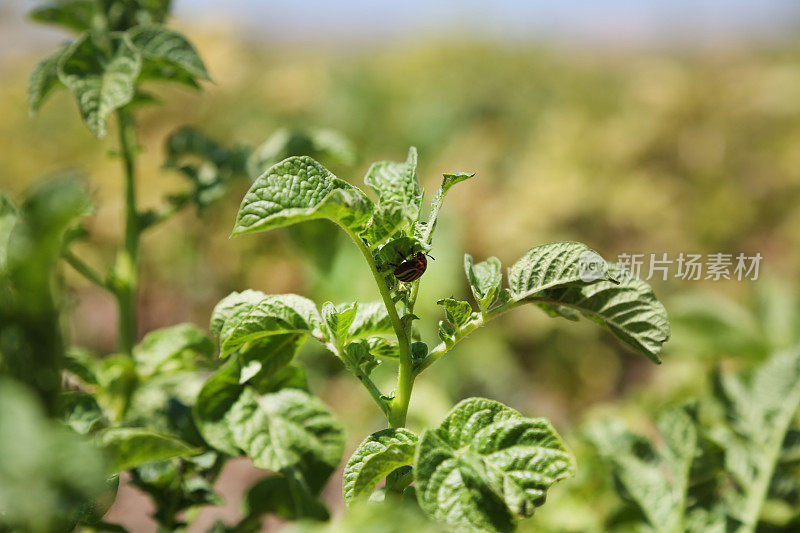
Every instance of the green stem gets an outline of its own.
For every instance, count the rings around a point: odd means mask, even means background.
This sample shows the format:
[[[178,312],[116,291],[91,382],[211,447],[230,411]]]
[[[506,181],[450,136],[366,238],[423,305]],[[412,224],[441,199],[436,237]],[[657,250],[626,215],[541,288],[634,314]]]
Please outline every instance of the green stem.
[[[405,426],[408,408],[411,397],[415,375],[413,371],[410,348],[409,333],[403,325],[398,314],[389,290],[382,276],[378,270],[373,257],[368,247],[358,235],[346,227],[342,226],[360,250],[366,261],[376,282],[394,331],[398,340],[399,362],[399,367],[396,393],[390,404],[390,411],[386,418],[390,427],[396,428]]]
[[[140,231],[138,219],[134,159],[136,149],[135,126],[132,115],[120,109],[117,113],[119,132],[120,153],[123,160],[124,178],[124,190],[125,222],[123,247],[118,253],[114,271],[115,291],[118,307],[118,346],[121,353],[131,355],[136,341],[137,329],[137,268]]]
[[[523,302],[515,301],[491,309],[473,319],[457,330],[453,338],[446,342],[442,342],[430,351],[424,361],[415,368],[414,373],[415,377],[434,363],[448,352],[459,342],[472,332],[480,327],[490,320],[520,305]]]
[[[375,402],[387,418],[390,416],[391,409],[384,396],[378,387],[365,371],[351,360],[345,352],[344,347],[340,345],[336,345],[332,343],[325,343],[326,347],[342,360],[350,372],[361,382]]]
[[[62,251],[62,258],[80,274],[93,283],[104,289],[110,289],[107,283],[99,273],[82,260],[73,254],[71,250],[66,249]]]

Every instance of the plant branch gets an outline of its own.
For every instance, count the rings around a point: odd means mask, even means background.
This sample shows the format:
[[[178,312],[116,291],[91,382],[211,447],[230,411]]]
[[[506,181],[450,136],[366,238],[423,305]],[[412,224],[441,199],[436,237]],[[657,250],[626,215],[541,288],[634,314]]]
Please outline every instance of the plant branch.
[[[391,412],[386,416],[390,427],[404,427],[415,376],[413,370],[408,332],[401,321],[389,290],[384,281],[382,276],[378,270],[373,257],[368,247],[358,235],[348,228],[341,226],[357,246],[364,257],[376,282],[398,342],[399,360],[399,368],[396,395],[390,404]]]
[[[125,220],[123,248],[118,252],[114,272],[114,285],[118,306],[118,344],[120,352],[131,355],[136,341],[137,323],[136,301],[138,268],[137,269],[140,231],[137,207],[134,156],[136,150],[135,127],[133,118],[127,111],[119,110],[117,116],[120,153],[123,161]]]
[[[485,312],[474,318],[457,330],[453,338],[447,342],[442,342],[429,352],[428,356],[414,369],[414,375],[415,377],[425,370],[451,350],[456,344],[490,320],[520,305],[523,301],[513,301],[504,305],[498,306]]]
[[[348,370],[361,382],[375,402],[387,418],[390,417],[391,409],[383,394],[374,382],[364,370],[358,365],[351,361],[347,354],[342,346],[331,343],[325,342],[325,346],[343,361]]]
[[[108,283],[103,279],[102,275],[78,257],[69,249],[64,249],[61,254],[63,259],[74,269],[83,276],[90,281],[103,289],[110,290]]]

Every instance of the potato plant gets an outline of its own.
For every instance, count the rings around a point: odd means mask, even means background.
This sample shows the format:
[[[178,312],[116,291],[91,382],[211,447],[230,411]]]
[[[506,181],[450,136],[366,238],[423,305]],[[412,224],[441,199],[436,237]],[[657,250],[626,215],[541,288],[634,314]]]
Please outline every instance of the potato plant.
[[[395,497],[415,501],[430,518],[457,529],[509,531],[543,504],[551,485],[574,474],[575,460],[547,419],[528,417],[492,399],[470,398],[457,404],[439,426],[418,434],[405,427],[415,379],[479,326],[521,305],[535,305],[551,315],[576,320],[583,315],[606,327],[621,340],[655,361],[670,333],[666,313],[647,285],[612,264],[586,276],[587,263],[605,265],[596,252],[578,242],[559,242],[534,247],[508,269],[505,288],[500,260],[492,258],[479,262],[465,254],[464,271],[475,302],[446,297],[437,301],[445,314],[438,327],[439,343],[431,347],[422,339],[414,322],[420,319],[414,312],[425,269],[408,259],[436,250],[433,244],[437,219],[449,188],[474,176],[466,173],[446,174],[425,216],[418,177],[416,149],[411,149],[405,162],[382,161],[371,165],[364,181],[377,197],[377,202],[308,156],[291,157],[273,166],[255,180],[240,206],[232,236],[250,234],[315,219],[326,219],[340,227],[358,249],[373,276],[381,301],[317,304],[297,294],[269,295],[251,290],[233,293],[219,302],[211,317],[211,329],[225,363],[204,385],[194,406],[194,419],[201,434],[211,446],[230,455],[247,454],[255,465],[278,473],[273,483],[282,485],[296,516],[320,516],[319,491],[341,460],[344,442],[342,427],[324,405],[303,389],[303,370],[292,361],[298,347],[310,337],[325,346],[359,382],[385,417],[387,428],[366,437],[346,463],[342,493],[348,507]],[[397,383],[392,391],[381,390],[370,374],[379,363],[397,366]],[[417,269],[417,279],[400,282],[411,266]]]
[[[535,246],[507,269],[505,284],[501,262],[493,256],[480,262],[465,254],[464,271],[474,302],[442,294],[437,343],[421,338],[415,309],[428,253],[435,256],[434,235],[448,189],[474,177],[467,173],[447,174],[426,209],[417,173],[417,152],[412,148],[404,162],[382,161],[371,166],[364,180],[373,197],[333,174],[313,157],[352,161],[352,149],[332,131],[277,132],[261,146],[228,148],[193,128],[181,128],[167,140],[167,166],[187,177],[189,188],[169,196],[161,207],[142,211],[137,202],[136,110],[158,102],[142,85],[163,80],[196,89],[209,76],[199,54],[183,35],[165,26],[170,6],[167,0],[59,0],[33,10],[32,19],[69,28],[76,37],[39,63],[30,76],[29,105],[35,113],[54,89],[64,88],[74,96],[80,116],[92,134],[101,139],[115,124],[124,188],[123,232],[114,264],[105,270],[90,265],[75,254],[71,245],[86,234],[79,221],[89,213],[88,194],[74,179],[56,180],[32,192],[19,208],[5,195],[0,204],[0,289],[4,298],[0,339],[2,371],[23,384],[4,385],[0,405],[10,405],[34,391],[39,399],[24,398],[17,417],[0,418],[3,435],[17,421],[29,417],[42,421],[29,432],[66,449],[102,451],[87,461],[85,480],[69,460],[53,465],[44,449],[33,464],[50,470],[45,492],[56,502],[51,516],[23,506],[25,490],[0,493],[0,529],[47,531],[85,526],[100,530],[120,530],[102,520],[122,472],[128,472],[131,483],[151,497],[161,531],[185,529],[200,506],[221,503],[213,484],[228,459],[246,454],[255,466],[272,472],[247,491],[241,521],[213,526],[215,531],[257,532],[266,513],[287,520],[328,520],[331,514],[319,495],[344,459],[344,424],[309,388],[304,368],[294,360],[298,349],[310,339],[320,343],[354,376],[386,419],[386,427],[366,437],[344,465],[343,497],[352,523],[385,519],[371,512],[381,502],[402,502],[404,520],[457,530],[511,531],[545,502],[549,487],[575,473],[575,459],[549,420],[529,417],[493,399],[468,398],[455,405],[439,426],[415,432],[405,426],[416,379],[481,325],[519,306],[532,305],[552,316],[576,320],[584,316],[604,327],[624,343],[656,362],[670,331],[666,313],[647,284],[606,263],[584,243],[560,242]],[[142,234],[191,204],[201,212],[225,193],[233,179],[254,177],[233,226],[233,237],[323,219],[339,227],[359,250],[381,298],[373,302],[316,303],[302,296],[242,290],[220,300],[210,319],[211,337],[197,325],[179,324],[137,336],[138,261]],[[118,351],[101,357],[70,345],[61,332],[62,308],[57,257],[114,298],[118,312]],[[6,487],[32,474],[0,457],[0,479]],[[383,391],[372,375],[380,364],[397,367],[395,388]]]

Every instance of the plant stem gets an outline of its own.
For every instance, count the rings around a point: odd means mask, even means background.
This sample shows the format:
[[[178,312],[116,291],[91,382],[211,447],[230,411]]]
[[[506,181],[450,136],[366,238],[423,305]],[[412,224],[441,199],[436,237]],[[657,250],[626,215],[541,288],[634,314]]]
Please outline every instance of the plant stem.
[[[389,417],[391,410],[389,405],[385,399],[383,394],[371,378],[356,364],[346,354],[343,346],[330,343],[324,343],[327,348],[335,354],[338,358],[342,360],[350,372],[361,382],[375,402],[387,418]]]
[[[102,288],[109,289],[107,282],[102,277],[100,274],[82,260],[73,254],[71,250],[66,249],[62,251],[62,258],[79,273],[92,282]]]
[[[510,302],[507,304],[498,306],[483,313],[468,322],[457,330],[452,340],[448,342],[442,342],[430,351],[428,355],[422,363],[418,365],[414,372],[415,377],[434,363],[454,347],[457,343],[490,320],[520,305],[523,302]]]
[[[409,333],[403,325],[398,314],[389,290],[382,276],[378,270],[373,257],[368,247],[359,236],[346,227],[342,226],[360,250],[366,261],[376,282],[398,342],[399,360],[399,367],[396,394],[392,400],[387,418],[390,427],[396,428],[405,426],[407,413],[415,376],[413,371],[410,348]]]
[[[120,153],[123,160],[124,178],[124,199],[125,211],[123,247],[118,253],[114,271],[115,291],[118,307],[118,347],[121,353],[131,355],[136,341],[137,329],[137,268],[140,231],[138,220],[134,159],[136,149],[135,126],[132,115],[120,109],[117,113],[119,132]]]

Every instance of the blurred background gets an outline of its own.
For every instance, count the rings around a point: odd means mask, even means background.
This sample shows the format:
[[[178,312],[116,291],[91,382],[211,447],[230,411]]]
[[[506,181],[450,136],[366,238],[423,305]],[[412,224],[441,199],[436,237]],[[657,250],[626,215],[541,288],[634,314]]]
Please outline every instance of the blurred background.
[[[495,254],[507,267],[533,245],[556,240],[581,240],[611,260],[620,254],[741,253],[763,255],[757,281],[651,280],[674,324],[661,367],[627,350],[593,325],[551,319],[535,309],[522,309],[475,333],[417,382],[410,415],[412,429],[434,424],[459,399],[477,394],[498,399],[527,414],[550,417],[566,438],[598,410],[636,411],[640,417],[705,388],[708,369],[721,359],[738,366],[758,362],[774,349],[795,345],[800,337],[796,284],[800,258],[800,4],[789,0],[513,1],[304,2],[177,0],[175,24],[197,46],[213,77],[200,94],[170,86],[158,89],[165,106],[140,112],[141,206],[150,208],[185,185],[180,174],[163,169],[165,138],[181,125],[193,125],[226,145],[258,145],[277,132],[330,128],[350,139],[355,156],[324,161],[340,177],[358,185],[372,160],[403,160],[410,145],[419,148],[419,173],[429,200],[445,172],[474,171],[477,178],[450,191],[419,300],[424,338],[435,339],[436,298],[468,295],[461,262],[465,251],[480,260]],[[215,302],[232,291],[253,288],[270,293],[297,292],[321,302],[379,298],[353,247],[323,226],[315,236],[281,231],[228,240],[237,207],[249,184],[243,181],[200,217],[188,210],[149,234],[142,247],[141,332],[185,321],[206,325]],[[68,93],[58,92],[35,119],[26,110],[25,80],[38,58],[66,36],[24,20],[34,2],[3,0],[0,13],[0,187],[18,196],[43,175],[74,167],[88,175],[97,211],[89,222],[90,240],[76,249],[92,264],[109,264],[120,235],[122,184],[116,161],[108,157],[114,139],[96,141],[78,119]],[[352,450],[361,436],[382,426],[379,413],[333,358],[311,344],[301,354],[312,369],[312,386],[348,424]],[[114,351],[114,303],[108,296],[67,270],[72,308],[71,341],[101,354]],[[540,523],[564,523],[570,488],[556,487]],[[115,519],[148,527],[135,494],[118,500]],[[222,479],[232,502],[256,474],[244,463]],[[336,501],[340,482],[336,479],[328,490]]]

